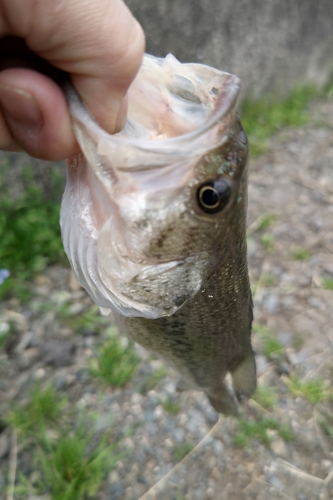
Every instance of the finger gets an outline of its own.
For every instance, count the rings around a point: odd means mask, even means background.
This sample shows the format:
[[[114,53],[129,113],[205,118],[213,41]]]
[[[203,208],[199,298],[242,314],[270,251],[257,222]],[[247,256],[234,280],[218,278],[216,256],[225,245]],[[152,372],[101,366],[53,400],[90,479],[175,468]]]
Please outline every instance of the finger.
[[[0,72],[0,106],[1,110],[0,129],[0,149],[14,150],[23,149],[33,156],[48,160],[59,160],[76,154],[79,149],[73,134],[72,127],[65,98],[57,84],[46,76],[29,69],[8,69]]]
[[[21,0],[4,0],[7,33],[24,38],[29,48],[58,68],[70,73],[72,81],[92,114],[102,127],[112,133],[116,130],[117,124],[124,122],[126,107],[121,103],[141,63],[144,47],[144,36],[140,26],[122,0],[72,0],[57,2],[45,1],[27,0],[22,4]]]

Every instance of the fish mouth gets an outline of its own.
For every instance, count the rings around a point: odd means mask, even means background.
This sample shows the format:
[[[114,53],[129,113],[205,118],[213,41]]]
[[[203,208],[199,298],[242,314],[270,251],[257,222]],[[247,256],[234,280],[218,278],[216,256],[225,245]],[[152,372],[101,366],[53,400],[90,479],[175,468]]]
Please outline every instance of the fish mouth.
[[[65,89],[74,126],[75,133],[85,157],[92,166],[97,164],[96,158],[112,158],[112,164],[115,171],[126,171],[151,170],[202,155],[220,146],[223,139],[223,132],[233,117],[240,89],[240,81],[237,76],[198,64],[181,64],[170,54],[164,59],[154,57],[146,54],[139,72],[128,92],[128,119],[124,128],[120,133],[113,135],[109,134],[94,121],[73,87],[68,85]],[[184,81],[195,88],[190,91],[182,89],[181,85]],[[145,106],[144,112],[140,109]],[[144,121],[139,120],[144,116]]]

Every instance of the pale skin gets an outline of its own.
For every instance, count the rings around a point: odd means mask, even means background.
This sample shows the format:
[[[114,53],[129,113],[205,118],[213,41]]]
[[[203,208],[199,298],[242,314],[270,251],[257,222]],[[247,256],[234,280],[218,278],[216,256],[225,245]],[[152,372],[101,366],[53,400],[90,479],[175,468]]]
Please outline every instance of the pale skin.
[[[142,29],[122,0],[0,0],[0,82],[0,149],[11,151],[25,151],[35,157],[50,160],[58,160],[70,157],[80,151],[74,137],[66,100],[61,89],[52,78],[31,68],[29,52],[41,57],[53,66],[68,73],[73,84],[93,116],[105,130],[111,133],[121,129],[125,121],[127,106],[126,93],[140,66],[144,50],[144,37]],[[17,40],[24,49],[15,52],[15,61],[10,50]],[[4,58],[6,51],[3,47],[9,47],[9,56]],[[8,38],[10,36],[19,37],[20,40]]]

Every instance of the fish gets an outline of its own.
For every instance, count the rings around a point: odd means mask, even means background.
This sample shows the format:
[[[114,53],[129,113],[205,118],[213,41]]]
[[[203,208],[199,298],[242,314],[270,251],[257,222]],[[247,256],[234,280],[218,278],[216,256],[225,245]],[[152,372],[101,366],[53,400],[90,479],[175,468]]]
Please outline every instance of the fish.
[[[204,392],[217,412],[229,415],[237,415],[237,402],[251,397],[256,388],[256,365],[251,343],[253,309],[247,262],[246,227],[248,160],[248,142],[236,109],[241,83],[237,76],[201,64],[180,62],[170,54],[163,59],[146,54],[141,67],[128,92],[128,116],[124,128],[118,134],[110,135],[97,124],[72,86],[66,89],[75,134],[82,152],[68,161],[67,180],[61,208],[60,223],[64,248],[76,278],[106,315],[110,313],[119,329],[135,342],[155,353],[179,373],[183,382],[179,387],[196,388]],[[226,384],[225,379],[229,372],[233,384]]]

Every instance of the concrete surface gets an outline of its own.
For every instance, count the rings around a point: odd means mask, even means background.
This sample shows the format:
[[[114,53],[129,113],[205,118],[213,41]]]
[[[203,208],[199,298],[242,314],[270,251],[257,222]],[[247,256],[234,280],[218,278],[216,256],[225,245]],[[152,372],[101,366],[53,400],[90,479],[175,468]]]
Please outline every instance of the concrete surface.
[[[183,62],[201,62],[237,74],[242,80],[244,95],[249,93],[255,97],[264,92],[285,94],[297,84],[312,83],[321,86],[328,80],[333,69],[333,2],[329,0],[126,0],[126,2],[145,30],[147,39],[147,52],[162,56],[170,52]]]

